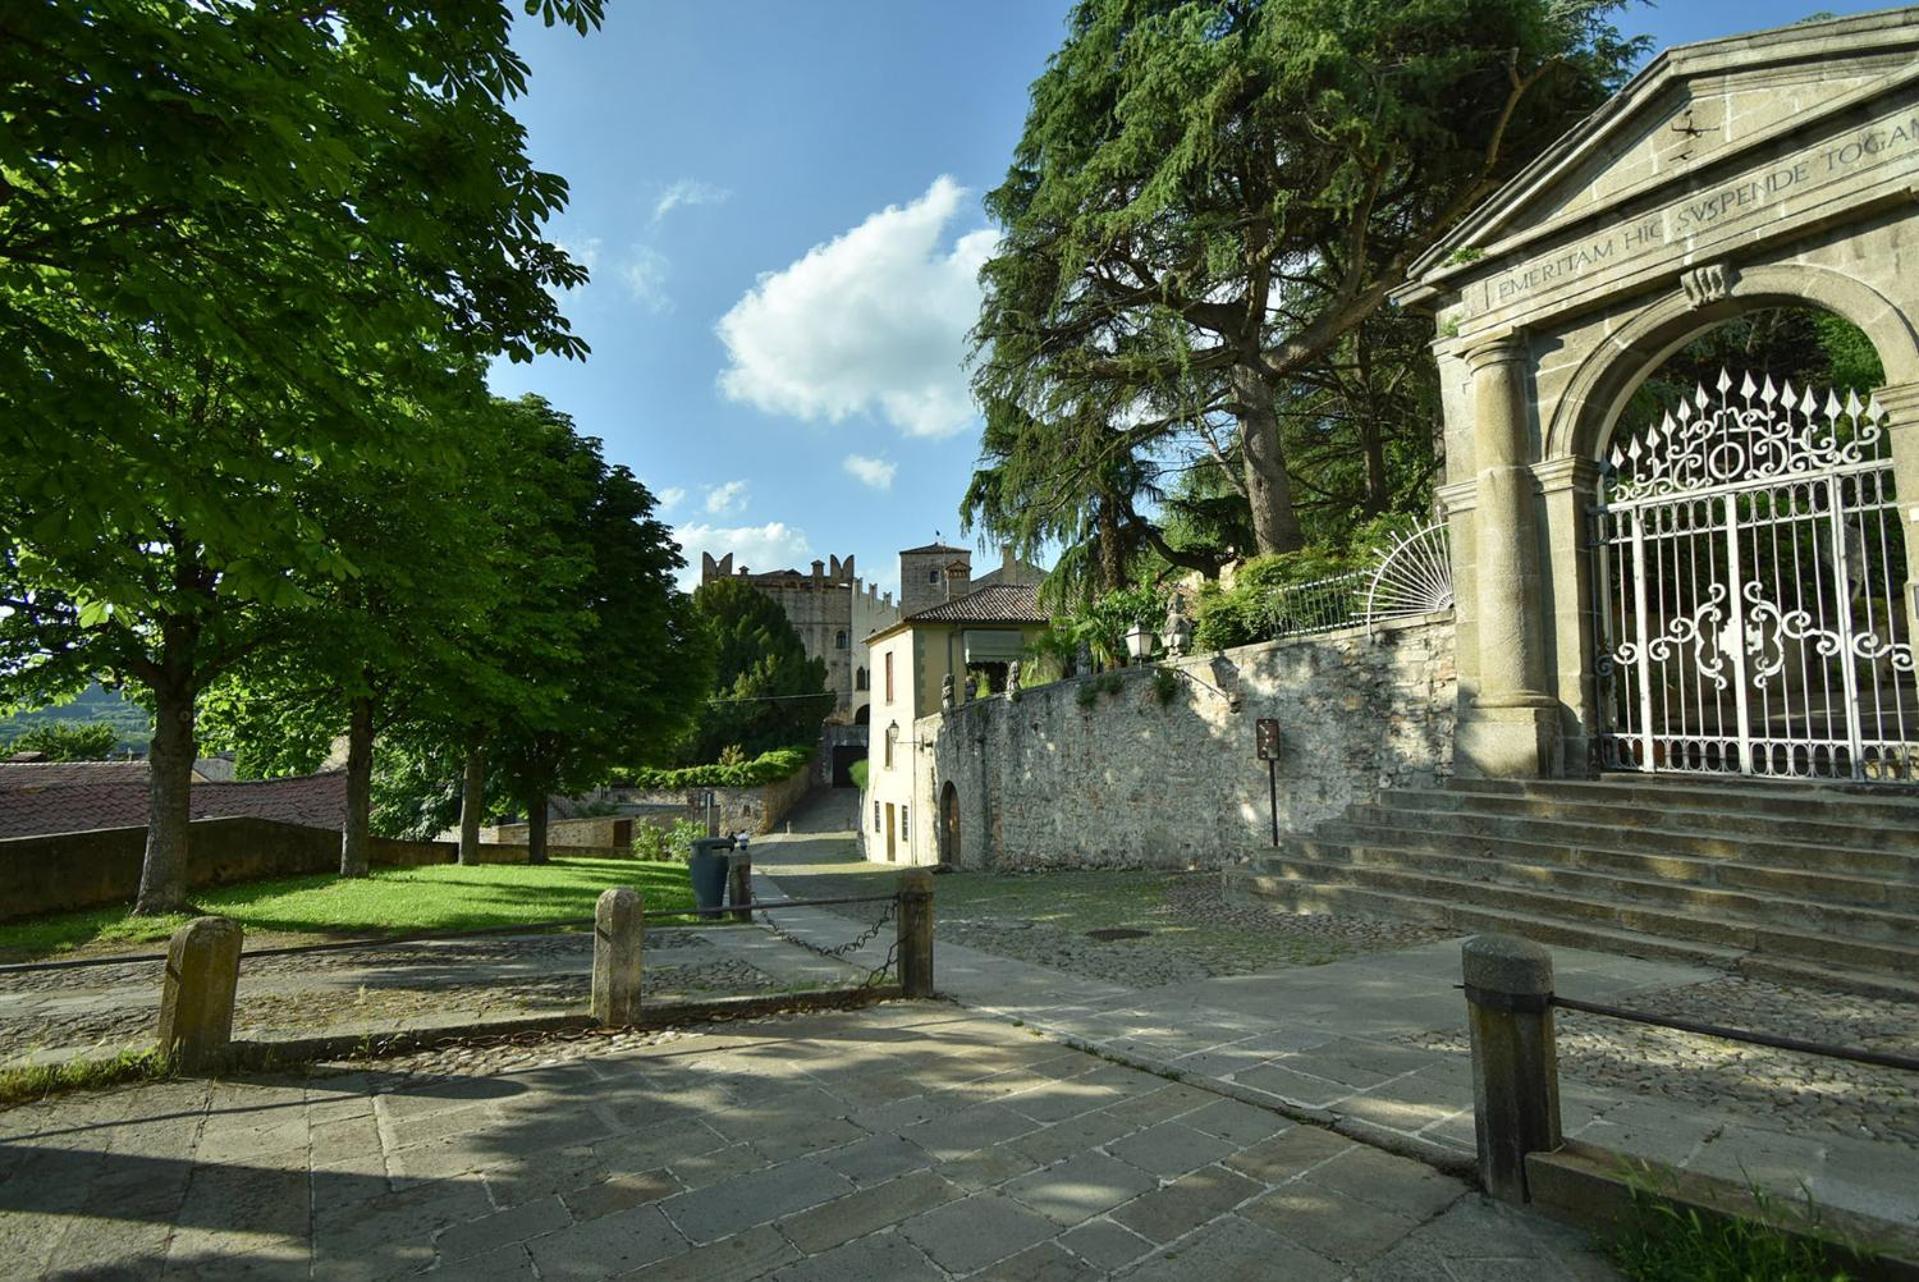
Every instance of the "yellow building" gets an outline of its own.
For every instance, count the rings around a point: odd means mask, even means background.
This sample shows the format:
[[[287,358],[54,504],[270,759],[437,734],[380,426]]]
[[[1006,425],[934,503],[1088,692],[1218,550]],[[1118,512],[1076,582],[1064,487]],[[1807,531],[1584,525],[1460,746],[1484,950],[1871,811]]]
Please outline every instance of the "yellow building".
[[[1010,664],[1019,658],[1048,622],[1032,582],[995,581],[912,613],[867,638],[871,668],[870,730],[867,785],[861,818],[862,848],[870,860],[931,865],[940,861],[938,834],[929,828],[933,812],[917,780],[915,722],[940,711],[946,678],[952,677],[956,705],[965,703],[982,683],[993,693],[1004,690]],[[941,548],[940,556],[961,551]]]

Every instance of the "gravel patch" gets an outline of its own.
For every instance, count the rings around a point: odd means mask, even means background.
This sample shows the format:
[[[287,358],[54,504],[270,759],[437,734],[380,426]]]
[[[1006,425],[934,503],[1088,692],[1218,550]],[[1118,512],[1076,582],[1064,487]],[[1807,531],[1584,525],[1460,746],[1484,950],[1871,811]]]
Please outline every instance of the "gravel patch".
[[[1561,1077],[1681,1105],[1691,1105],[1762,1121],[1770,1128],[1815,1138],[1834,1134],[1919,1149],[1919,1082],[1909,1073],[1729,1041],[1571,1011],[1556,1014],[1556,1044]],[[1631,1009],[1832,1044],[1919,1054],[1919,1005],[1731,976],[1697,983],[1635,993],[1617,1003]],[[1466,1054],[1468,1048],[1460,1035],[1426,1033],[1400,1039],[1402,1043]]]
[[[939,936],[954,943],[1130,988],[1147,989],[1216,977],[1253,974],[1409,947],[1448,937],[1451,933],[1411,923],[1321,914],[1295,914],[1227,892],[1218,874],[1168,874],[1160,877],[1064,872],[997,877],[986,896],[975,886],[955,886],[951,907],[937,910]],[[1098,939],[1088,932],[1130,927],[1148,932],[1141,938]],[[1055,891],[1071,891],[1071,912],[1057,912]],[[952,880],[948,877],[936,884],[935,903]]]

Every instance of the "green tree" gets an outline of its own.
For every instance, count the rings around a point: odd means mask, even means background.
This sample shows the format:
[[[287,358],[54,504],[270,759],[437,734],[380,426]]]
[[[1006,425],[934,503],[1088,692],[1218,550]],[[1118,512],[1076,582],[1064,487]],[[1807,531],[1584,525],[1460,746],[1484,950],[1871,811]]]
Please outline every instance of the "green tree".
[[[686,765],[716,762],[724,750],[736,746],[748,757],[781,747],[813,742],[834,705],[834,696],[826,690],[825,662],[806,656],[803,640],[778,604],[736,577],[704,582],[693,595],[693,606],[712,645],[716,666],[710,701],[701,712],[681,755]]]
[[[512,12],[504,3],[260,6],[225,0],[13,5],[0,18],[0,598],[0,702],[45,704],[99,676],[143,685],[155,710],[150,818],[137,912],[184,907],[188,795],[199,693],[245,658],[285,637],[312,603],[311,584],[352,577],[354,565],[302,502],[332,469],[416,450],[415,416],[473,389],[483,357],[583,350],[557,313],[552,289],[580,283],[585,273],[540,236],[540,223],[564,204],[565,183],[531,168],[507,103],[525,87],[525,69],[508,44]],[[543,16],[585,29],[599,20],[597,0],[545,4]]]
[[[666,527],[654,517],[655,499],[626,467],[605,464],[598,441],[568,433],[567,471],[574,480],[566,501],[554,504],[552,535],[584,569],[574,587],[543,602],[542,608],[575,618],[580,628],[574,645],[546,655],[529,677],[537,698],[519,700],[503,720],[490,756],[507,792],[521,803],[528,818],[530,859],[545,863],[549,797],[598,786],[624,767],[666,761],[710,689],[713,669],[707,635],[699,626],[690,597],[676,588],[675,575],[685,564]]]
[[[1332,357],[1346,337],[1376,312],[1412,260],[1538,150],[1605,99],[1639,51],[1604,20],[1619,0],[1080,0],[1069,18],[1069,36],[1032,89],[1032,106],[1007,179],[986,202],[1005,233],[1000,251],[987,263],[975,385],[983,403],[1012,402],[1037,424],[1098,424],[1101,441],[1001,502],[1047,503],[1060,491],[1083,495],[1109,460],[1168,449],[1169,440],[1191,434],[1237,465],[1259,552],[1298,548],[1306,536],[1282,424],[1284,387]]]
[[[112,756],[118,741],[118,732],[112,724],[104,722],[79,722],[54,720],[44,722],[26,729],[0,748],[0,755],[31,752],[42,754],[49,760],[61,762],[104,760]]]

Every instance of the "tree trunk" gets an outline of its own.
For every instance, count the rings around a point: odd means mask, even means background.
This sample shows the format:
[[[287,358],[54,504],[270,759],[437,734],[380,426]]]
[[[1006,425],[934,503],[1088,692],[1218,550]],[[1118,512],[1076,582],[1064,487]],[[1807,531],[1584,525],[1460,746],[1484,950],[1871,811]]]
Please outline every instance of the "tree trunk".
[[[1103,591],[1116,591],[1126,586],[1126,572],[1119,518],[1114,503],[1103,493],[1098,500],[1095,514],[1100,570]]]
[[[528,832],[529,864],[543,865],[548,862],[548,795],[542,792],[528,799]]]
[[[1272,390],[1262,370],[1246,365],[1236,365],[1231,372],[1231,381],[1239,408],[1238,420],[1240,428],[1245,479],[1257,549],[1260,554],[1294,551],[1303,546],[1303,535],[1294,506],[1291,480],[1284,454]]]
[[[1355,335],[1357,372],[1364,403],[1348,405],[1358,424],[1365,464],[1365,497],[1362,510],[1367,517],[1378,516],[1387,510],[1390,500],[1390,479],[1387,472],[1384,435],[1382,431],[1370,344],[1366,328],[1362,322]]]
[[[370,868],[370,833],[371,777],[374,732],[373,702],[370,696],[361,695],[351,699],[346,770],[346,810],[342,833],[340,872],[341,877],[366,877]]]
[[[469,748],[464,771],[458,862],[464,866],[479,863],[478,846],[484,799],[485,771],[485,752],[483,739],[476,735]]]
[[[154,731],[149,750],[149,818],[142,869],[134,911],[138,915],[164,914],[188,909],[187,874],[192,771],[195,758],[195,690],[190,680],[171,674],[151,686],[155,704]]]

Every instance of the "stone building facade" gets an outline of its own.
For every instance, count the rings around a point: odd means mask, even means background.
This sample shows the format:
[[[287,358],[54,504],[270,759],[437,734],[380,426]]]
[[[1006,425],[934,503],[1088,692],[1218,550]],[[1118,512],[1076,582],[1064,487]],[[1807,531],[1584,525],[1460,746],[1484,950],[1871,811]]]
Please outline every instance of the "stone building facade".
[[[1384,787],[1430,786],[1451,774],[1457,688],[1450,615],[1264,643],[1166,663],[1175,681],[1167,698],[1149,666],[1075,679],[967,703],[914,721],[899,754],[910,755],[912,812],[922,817],[899,859],[972,868],[1105,867],[1217,867],[1265,847],[1271,838],[1275,792],[1281,833],[1301,833]],[[1261,717],[1278,720],[1280,753],[1273,778],[1256,754],[1255,729]]]
[[[849,724],[861,719],[869,698],[865,637],[899,619],[901,611],[889,593],[882,593],[856,576],[853,555],[813,561],[809,571],[790,569],[753,574],[745,565],[735,569],[731,552],[719,558],[702,553],[702,583],[729,577],[738,577],[780,605],[802,639],[808,656],[825,661],[828,687],[837,698],[830,720]]]
[[[1908,674],[1919,609],[1919,7],[1798,25],[1669,50],[1478,209],[1416,264],[1397,301],[1436,313],[1447,475],[1439,494],[1449,522],[1458,606],[1461,774],[1516,777],[1592,774],[1615,707],[1599,693],[1618,656],[1605,645],[1592,522],[1628,401],[1668,356],[1713,327],[1758,309],[1803,305],[1830,311],[1860,327],[1874,345],[1887,376],[1875,399],[1887,416],[1901,578],[1882,599]],[[1772,644],[1752,620],[1659,618],[1657,601],[1636,611],[1653,623],[1652,643],[1696,652],[1695,669],[1740,664],[1746,647]],[[1727,729],[1717,763],[1754,772],[1759,727]],[[1723,454],[1706,462],[1733,489],[1763,465]],[[1673,769],[1649,731],[1647,769]],[[1742,601],[1734,582],[1725,613]]]

